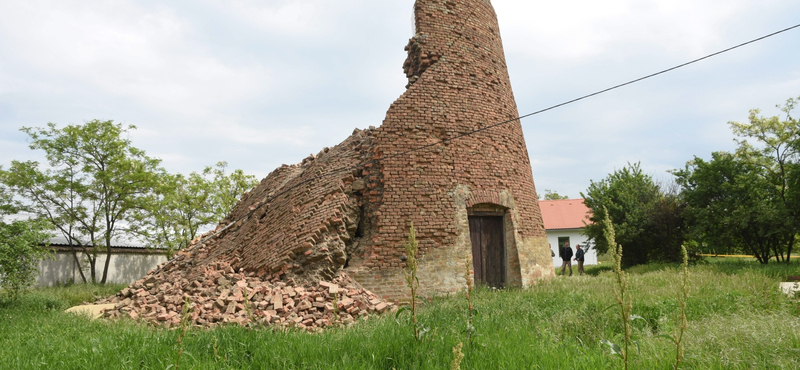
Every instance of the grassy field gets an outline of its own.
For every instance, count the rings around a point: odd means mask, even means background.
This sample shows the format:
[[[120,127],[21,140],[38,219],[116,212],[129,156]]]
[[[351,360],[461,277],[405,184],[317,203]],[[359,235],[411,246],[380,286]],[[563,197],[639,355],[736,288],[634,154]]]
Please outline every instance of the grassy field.
[[[587,268],[590,276],[556,279],[525,290],[478,290],[474,299],[479,313],[475,320],[476,336],[471,344],[465,341],[465,296],[435,298],[420,314],[420,321],[432,329],[420,342],[413,339],[408,317],[390,315],[317,334],[231,327],[212,330],[191,329],[185,337],[179,368],[192,369],[447,369],[453,358],[453,346],[464,341],[462,369],[595,369],[620,368],[622,361],[599,342],[606,339],[619,344],[622,328],[614,309],[606,309],[614,303],[611,273],[604,266]],[[685,344],[687,358],[683,368],[706,369],[800,369],[800,303],[780,294],[776,284],[790,275],[800,275],[800,264],[760,266],[749,261],[715,260],[710,263],[690,267],[691,289],[687,315],[689,323]],[[154,328],[129,321],[114,323],[90,320],[61,312],[65,308],[100,295],[112,294],[118,287],[71,286],[36,290],[14,302],[0,301],[0,368],[18,369],[166,369],[177,362],[179,331]],[[675,353],[672,343],[658,335],[671,334],[677,307],[678,272],[674,265],[647,265],[630,269],[633,313],[645,319],[634,321],[631,369],[672,369]]]

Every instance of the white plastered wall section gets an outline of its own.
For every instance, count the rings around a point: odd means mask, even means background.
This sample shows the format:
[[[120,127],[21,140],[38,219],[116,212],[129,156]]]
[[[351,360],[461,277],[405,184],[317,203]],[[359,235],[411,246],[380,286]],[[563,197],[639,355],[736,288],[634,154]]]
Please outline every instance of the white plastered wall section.
[[[576,244],[585,245],[588,239],[588,237],[582,234],[582,229],[558,229],[556,230],[546,230],[547,238],[550,245],[551,249],[555,255],[553,258],[554,267],[559,268],[562,264],[562,260],[559,256],[558,249],[558,238],[569,237],[570,244],[574,254]],[[585,252],[585,265],[597,265],[597,255],[596,250],[592,249]]]
[[[141,278],[159,264],[167,261],[165,254],[153,254],[122,253],[118,254],[112,254],[108,272],[107,283],[129,284]],[[61,283],[82,283],[81,277],[71,253],[60,251],[54,254],[55,259],[47,259],[39,262],[39,274],[36,282],[36,286],[51,286]],[[97,257],[96,274],[98,283],[102,277],[103,268],[105,263],[105,255]],[[88,269],[88,263],[81,261],[87,280],[91,279]]]

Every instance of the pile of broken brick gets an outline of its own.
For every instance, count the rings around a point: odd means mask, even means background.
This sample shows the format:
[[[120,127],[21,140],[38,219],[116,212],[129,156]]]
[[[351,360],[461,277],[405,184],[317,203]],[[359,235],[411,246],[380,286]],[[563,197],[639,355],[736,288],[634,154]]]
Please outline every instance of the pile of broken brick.
[[[291,327],[313,331],[332,326],[350,324],[371,314],[382,313],[393,308],[392,304],[384,301],[374,294],[362,288],[342,271],[330,282],[321,281],[302,285],[295,285],[293,280],[281,281],[267,276],[263,278],[254,273],[236,272],[227,262],[217,262],[206,266],[203,274],[189,281],[178,270],[168,274],[162,271],[155,271],[111,297],[95,303],[116,303],[114,308],[103,313],[106,318],[127,317],[169,327],[179,326],[184,319],[191,325],[209,327],[230,324],[243,326],[260,325]],[[190,306],[184,311],[186,302]]]

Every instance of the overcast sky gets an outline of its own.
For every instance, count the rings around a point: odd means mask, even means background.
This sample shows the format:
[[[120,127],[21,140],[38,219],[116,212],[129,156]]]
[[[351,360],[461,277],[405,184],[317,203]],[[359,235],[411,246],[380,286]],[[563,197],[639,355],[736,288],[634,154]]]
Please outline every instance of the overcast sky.
[[[130,134],[133,144],[160,158],[169,171],[189,173],[223,160],[261,178],[283,163],[291,164],[345,139],[354,129],[380,125],[390,104],[403,93],[406,80],[401,68],[406,55],[403,49],[413,31],[412,0],[172,1],[25,1],[0,1],[0,165],[7,167],[12,159],[41,159],[27,147],[27,136],[17,130],[22,126],[67,125],[94,119],[110,119],[139,127]],[[640,161],[646,172],[664,180],[667,170],[682,166],[695,155],[707,158],[712,151],[734,148],[727,121],[746,121],[749,109],[762,108],[764,115],[778,115],[775,105],[800,94],[800,28],[656,78],[524,120],[523,125],[536,186],[575,197],[589,185],[629,162]],[[521,115],[683,62],[800,23],[800,0],[587,0],[559,1],[495,0],[512,85]]]

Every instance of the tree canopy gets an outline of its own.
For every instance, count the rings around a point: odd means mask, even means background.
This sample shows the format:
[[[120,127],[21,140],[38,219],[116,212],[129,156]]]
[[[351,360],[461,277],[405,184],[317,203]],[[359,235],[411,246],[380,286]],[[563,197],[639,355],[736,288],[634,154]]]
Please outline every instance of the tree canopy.
[[[51,256],[46,246],[48,240],[51,236],[48,223],[39,219],[17,220],[6,223],[5,215],[14,214],[20,209],[11,192],[0,178],[0,286],[12,300],[33,283],[38,272],[38,262],[43,258]],[[0,176],[2,176],[2,168],[0,168]]]
[[[206,167],[201,173],[193,172],[187,176],[179,174],[170,174],[162,171],[159,175],[159,182],[154,192],[150,194],[145,207],[137,211],[137,220],[134,231],[144,239],[149,245],[167,248],[169,254],[186,247],[196,237],[200,228],[214,224],[227,216],[242,194],[257,184],[256,177],[245,174],[240,169],[225,175],[226,162],[220,162],[214,167]]]
[[[549,189],[545,189],[544,201],[545,200],[557,200],[568,199],[570,198],[566,195],[563,196],[556,192],[552,191]]]
[[[7,223],[0,218],[0,287],[13,299],[33,284],[38,273],[38,267],[39,261],[52,255],[47,246],[48,241],[52,236],[49,223],[40,219],[18,220]]]
[[[257,184],[256,179],[240,170],[226,172],[227,162],[221,162],[205,168],[201,173],[193,172],[187,176],[169,173],[160,166],[160,159],[148,157],[144,151],[133,146],[127,135],[135,126],[126,126],[109,121],[93,120],[81,125],[71,125],[61,128],[51,122],[45,127],[24,127],[20,130],[30,135],[30,149],[43,151],[47,160],[45,164],[34,161],[13,161],[8,171],[0,167],[0,213],[13,213],[22,210],[32,213],[48,222],[66,239],[82,280],[103,283],[107,280],[113,242],[120,237],[130,240],[137,237],[151,247],[166,249],[169,254],[188,245],[202,227],[212,225],[227,215],[243,193]],[[98,257],[106,254],[101,274],[98,278]],[[83,273],[89,271],[89,278]]]
[[[681,217],[683,207],[676,194],[664,192],[651,176],[643,173],[639,163],[629,164],[625,167],[615,171],[606,178],[598,182],[591,181],[586,193],[581,193],[585,204],[592,212],[589,223],[584,232],[594,242],[597,253],[605,253],[610,250],[603,233],[608,226],[604,223],[610,221],[615,231],[615,240],[626,252],[621,263],[627,266],[646,263],[652,261],[677,261],[680,257],[680,247],[683,242],[683,221]]]
[[[106,283],[111,255],[112,240],[119,236],[130,221],[130,211],[143,207],[146,194],[152,191],[157,179],[155,175],[160,161],[147,156],[144,151],[134,147],[126,137],[128,131],[136,127],[116,124],[111,121],[92,120],[82,125],[71,125],[61,128],[52,123],[43,128],[23,127],[22,131],[28,134],[31,140],[30,149],[43,151],[47,160],[47,167],[35,161],[13,161],[9,170],[3,172],[4,181],[13,191],[27,200],[26,210],[49,221],[67,240],[70,245],[79,249],[88,262],[91,281],[97,283],[96,264],[99,255],[104,252],[106,257],[99,283]],[[73,252],[74,261],[80,265],[77,252]],[[83,269],[79,269],[83,280],[87,280],[83,273]]]
[[[767,263],[773,251],[780,246],[788,220],[786,212],[775,196],[775,188],[767,181],[764,168],[756,165],[734,154],[723,152],[714,152],[709,162],[697,157],[687,165],[686,168],[675,172],[679,182],[683,188],[683,196],[688,204],[686,216],[692,228],[694,237],[715,248],[746,252],[753,255],[762,263]]]
[[[675,172],[688,205],[687,216],[694,237],[718,249],[742,251],[753,255],[762,263],[768,263],[771,257],[788,262],[800,231],[800,123],[790,115],[799,100],[789,99],[785,104],[776,106],[786,115],[782,120],[780,116],[762,117],[758,109],[750,110],[749,123],[729,122],[738,146],[734,153],[714,152],[709,162],[696,157],[681,170]]]

